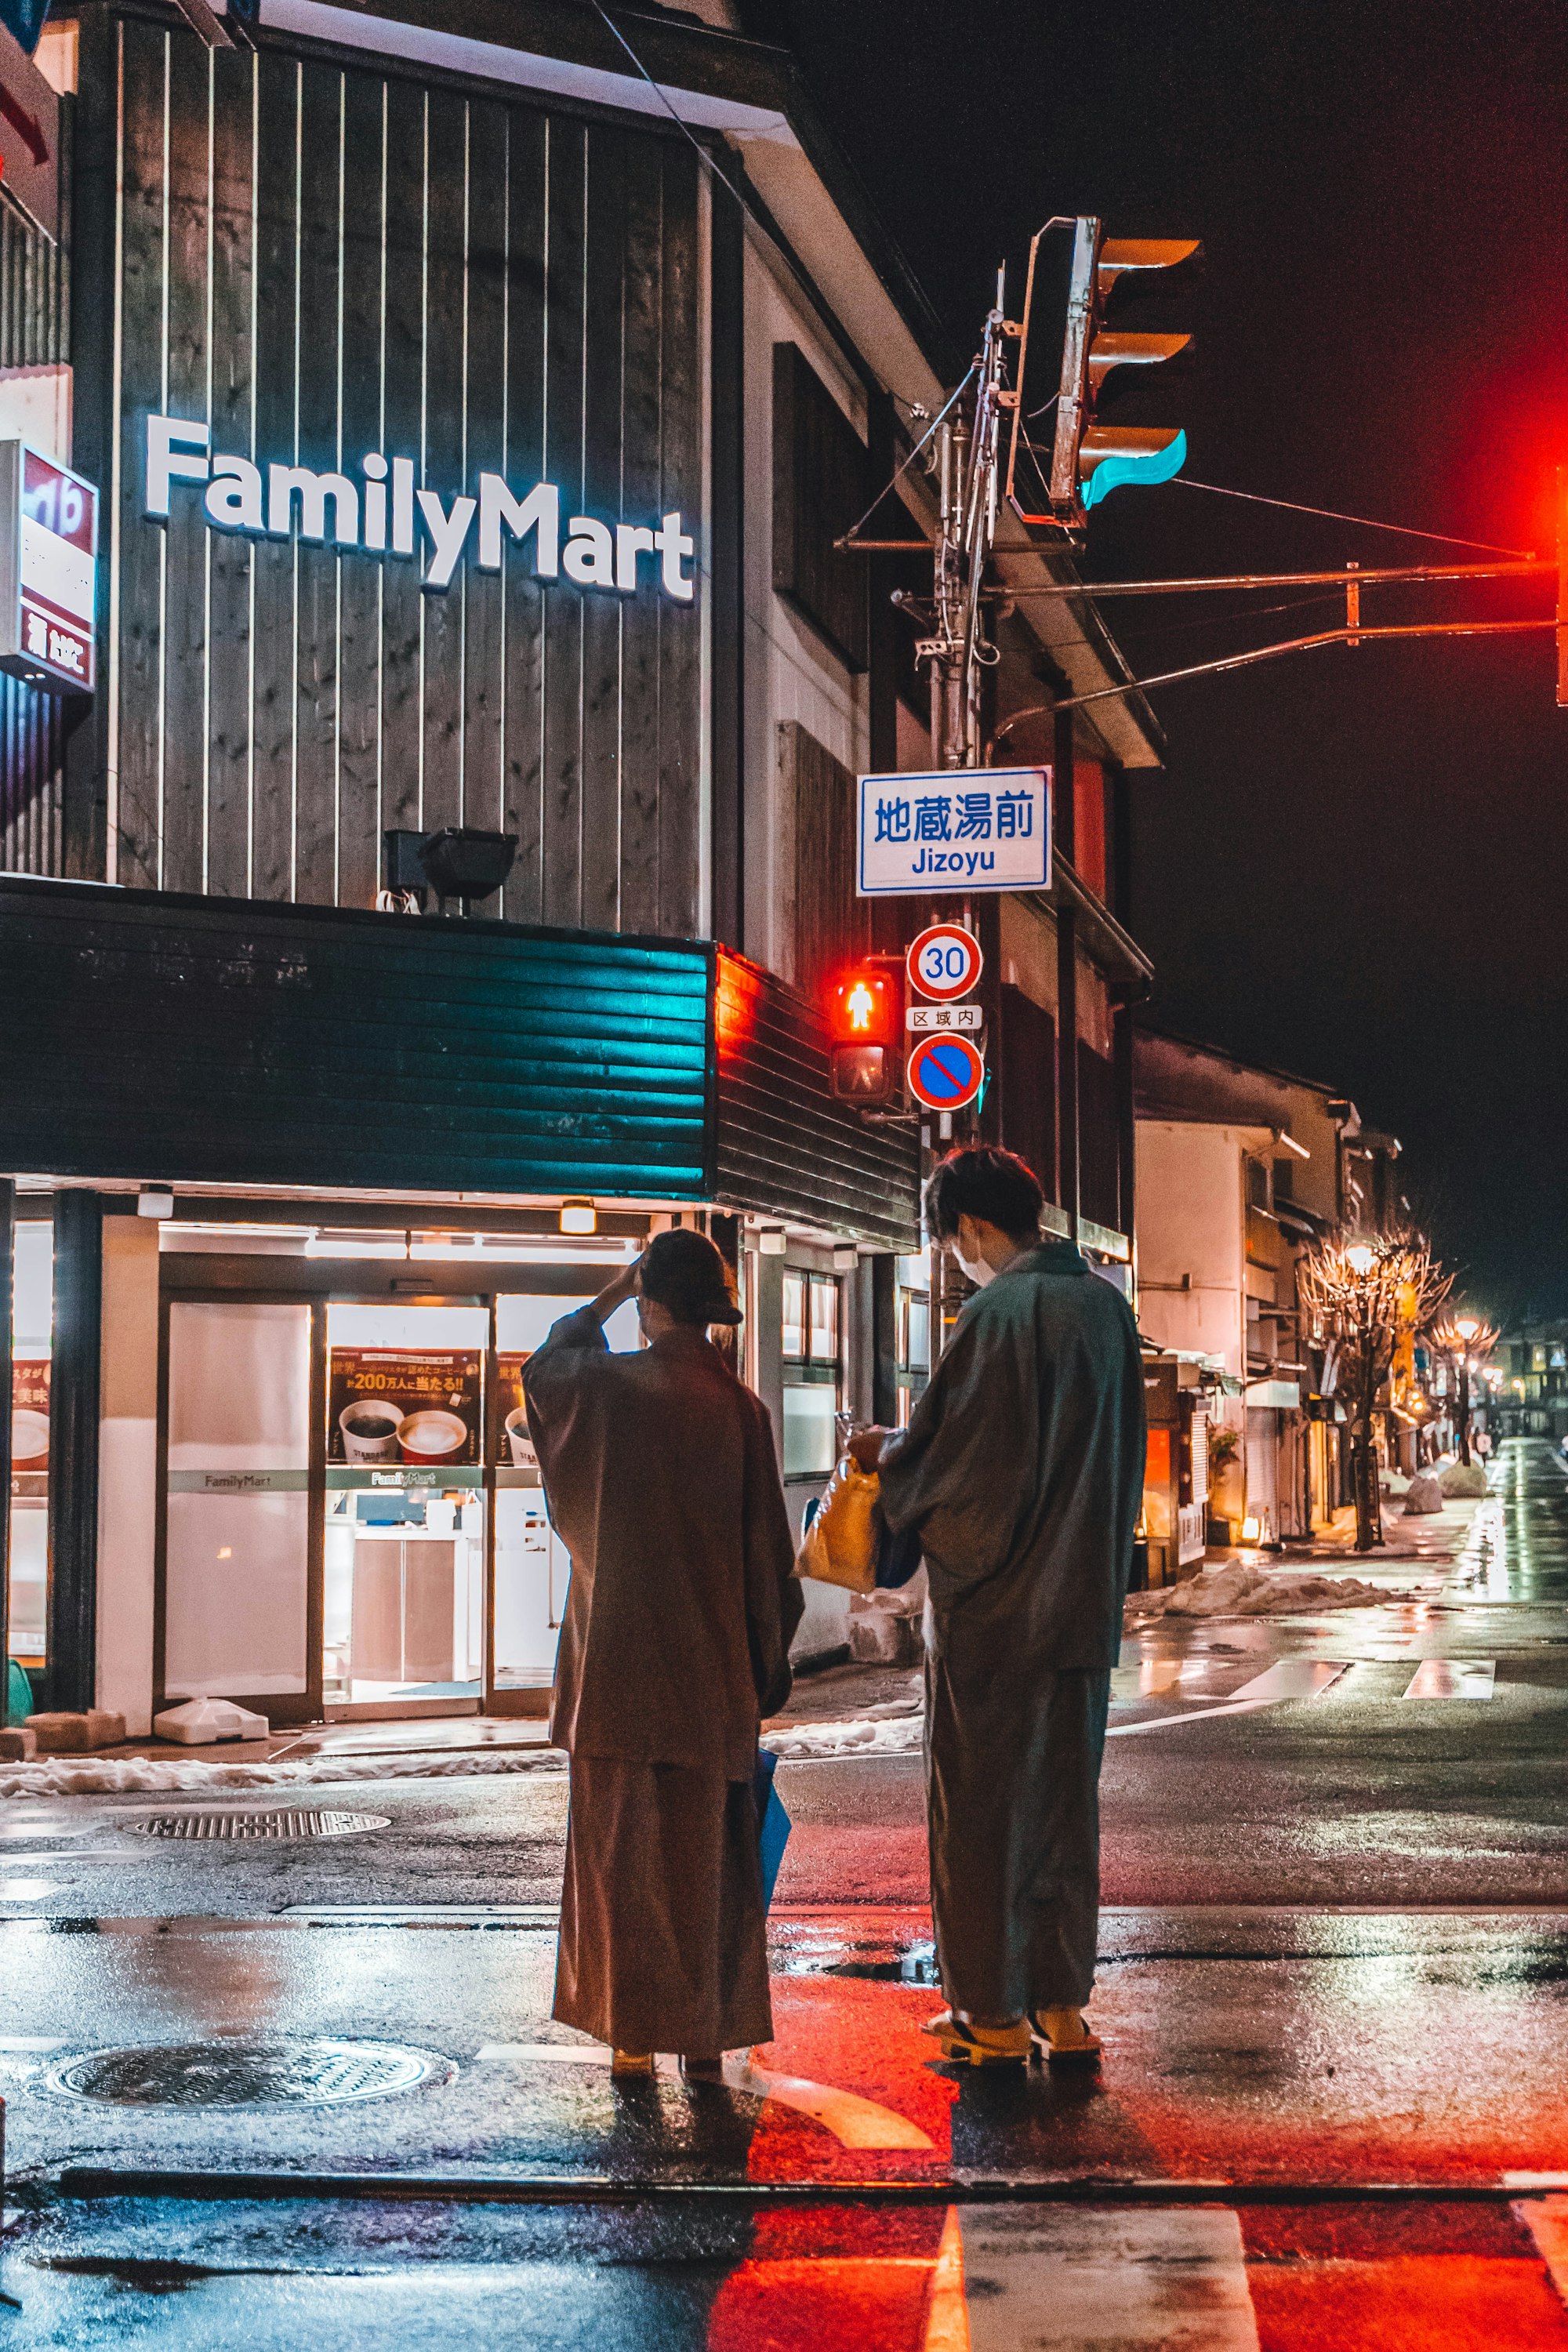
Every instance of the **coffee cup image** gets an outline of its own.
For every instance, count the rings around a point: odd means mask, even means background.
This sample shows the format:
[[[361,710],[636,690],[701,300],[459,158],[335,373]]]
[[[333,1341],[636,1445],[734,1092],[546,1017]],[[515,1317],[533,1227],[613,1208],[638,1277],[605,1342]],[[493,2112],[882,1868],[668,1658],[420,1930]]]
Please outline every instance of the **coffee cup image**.
[[[360,1397],[351,1401],[339,1416],[346,1459],[361,1461],[396,1460],[399,1433],[405,1418],[401,1408],[386,1399]]]
[[[49,1447],[49,1420],[47,1414],[31,1408],[16,1408],[12,1417],[12,1465],[15,1469],[26,1470],[47,1465]]]
[[[404,1462],[416,1464],[440,1464],[451,1461],[467,1444],[469,1431],[458,1415],[442,1409],[424,1409],[405,1417],[396,1435]]]
[[[520,1466],[537,1467],[537,1453],[529,1433],[525,1406],[521,1405],[512,1409],[505,1418],[504,1428],[512,1464]]]

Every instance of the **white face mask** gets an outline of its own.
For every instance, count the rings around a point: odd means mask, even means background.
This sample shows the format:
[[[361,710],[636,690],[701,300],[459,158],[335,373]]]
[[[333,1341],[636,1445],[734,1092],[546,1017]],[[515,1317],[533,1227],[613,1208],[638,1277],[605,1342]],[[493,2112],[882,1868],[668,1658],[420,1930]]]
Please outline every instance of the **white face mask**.
[[[968,1280],[976,1286],[984,1287],[993,1279],[994,1268],[983,1258],[970,1259],[963,1255],[961,1244],[955,1237],[951,1246],[952,1257]]]

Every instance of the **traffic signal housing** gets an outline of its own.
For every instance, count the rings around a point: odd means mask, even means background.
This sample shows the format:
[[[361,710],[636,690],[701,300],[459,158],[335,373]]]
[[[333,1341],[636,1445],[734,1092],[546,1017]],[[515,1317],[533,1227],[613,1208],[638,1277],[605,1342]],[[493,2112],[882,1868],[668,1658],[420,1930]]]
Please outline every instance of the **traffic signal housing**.
[[[830,1091],[834,1098],[866,1105],[885,1104],[897,1090],[900,1080],[901,994],[892,968],[867,961],[845,971],[831,987],[827,1007],[830,1055]]]
[[[1171,479],[1186,461],[1186,436],[1180,427],[1116,426],[1097,420],[1112,371],[1163,363],[1192,347],[1191,334],[1130,331],[1108,324],[1107,313],[1124,279],[1130,290],[1149,291],[1157,274],[1196,259],[1202,249],[1198,239],[1105,239],[1099,216],[1079,216],[1075,226],[1061,367],[1048,475],[1048,511],[1026,512],[1015,489],[1019,436],[1026,440],[1026,373],[1037,254],[1032,248],[1018,369],[1018,392],[1011,397],[1014,419],[1007,493],[1026,522],[1055,525],[1076,536],[1083,533],[1089,511],[1116,487]]]

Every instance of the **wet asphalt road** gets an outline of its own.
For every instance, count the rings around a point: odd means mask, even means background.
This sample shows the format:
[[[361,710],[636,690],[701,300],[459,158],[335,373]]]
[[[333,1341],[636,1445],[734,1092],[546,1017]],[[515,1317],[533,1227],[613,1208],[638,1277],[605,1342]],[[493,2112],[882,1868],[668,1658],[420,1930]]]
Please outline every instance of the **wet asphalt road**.
[[[0,2089],[6,2098],[12,2200],[27,2206],[0,2268],[4,2345],[363,2343],[790,2347],[1450,2345],[1568,2345],[1552,2260],[1568,2275],[1568,2115],[1561,2093],[1568,2010],[1568,1479],[1544,1444],[1511,1446],[1451,1571],[1392,1580],[1388,1602],[1310,1620],[1162,1622],[1124,1653],[1106,1768],[1106,1913],[1096,2013],[1109,2053],[1101,2076],[960,2076],[928,2063],[919,2023],[932,2009],[918,1761],[786,1763],[779,1780],[796,1824],[774,1921],[776,2040],[722,2089],[661,2080],[626,2094],[547,2016],[564,1780],[560,1770],[310,1789],[309,1801],[385,1819],[383,1829],[271,1851],[148,1841],[132,1822],[187,1800],[81,1799],[0,1807]],[[310,2036],[405,2046],[431,2062],[416,2088],[336,2105],[166,2104],[110,2105],[68,2093],[73,2058],[184,2044],[220,2080],[238,2042],[271,2041],[294,2058]],[[380,2170],[515,2194],[531,2180],[583,2185],[571,2207],[302,2200],[202,2203],[58,2191],[133,2187],[135,2168],[312,2176]],[[1170,2199],[1098,2211],[1058,2203],[1061,2182]],[[775,2202],[814,2182],[830,2198],[914,2196],[916,2205]],[[976,2197],[997,2179],[1029,2198],[1001,2219]],[[1236,1699],[1274,1668],[1300,1697]],[[668,2201],[603,2206],[594,2184]],[[1403,2202],[1354,2193],[1405,2183]]]

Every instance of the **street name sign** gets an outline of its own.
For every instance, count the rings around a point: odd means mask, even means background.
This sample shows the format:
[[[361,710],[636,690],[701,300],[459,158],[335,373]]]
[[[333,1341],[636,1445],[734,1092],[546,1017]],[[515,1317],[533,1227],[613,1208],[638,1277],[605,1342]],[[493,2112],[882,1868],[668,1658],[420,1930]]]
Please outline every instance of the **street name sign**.
[[[906,971],[911,987],[917,993],[940,1002],[949,1002],[963,997],[977,983],[983,965],[983,951],[975,936],[959,924],[934,924],[918,934],[906,952]]]
[[[943,895],[1047,887],[1050,881],[1050,771],[1048,767],[861,776],[859,780],[858,895]]]
[[[918,1034],[964,1032],[977,1032],[983,1027],[983,1008],[974,1003],[951,1005],[942,1004],[915,1005],[906,1008],[906,1030]]]
[[[946,1034],[920,1038],[909,1058],[906,1074],[910,1091],[921,1105],[937,1112],[950,1112],[963,1108],[975,1098],[984,1082],[985,1067],[982,1055],[966,1034]]]
[[[92,693],[95,682],[95,629],[98,494],[90,483],[16,439],[0,440],[0,668],[46,690]]]

